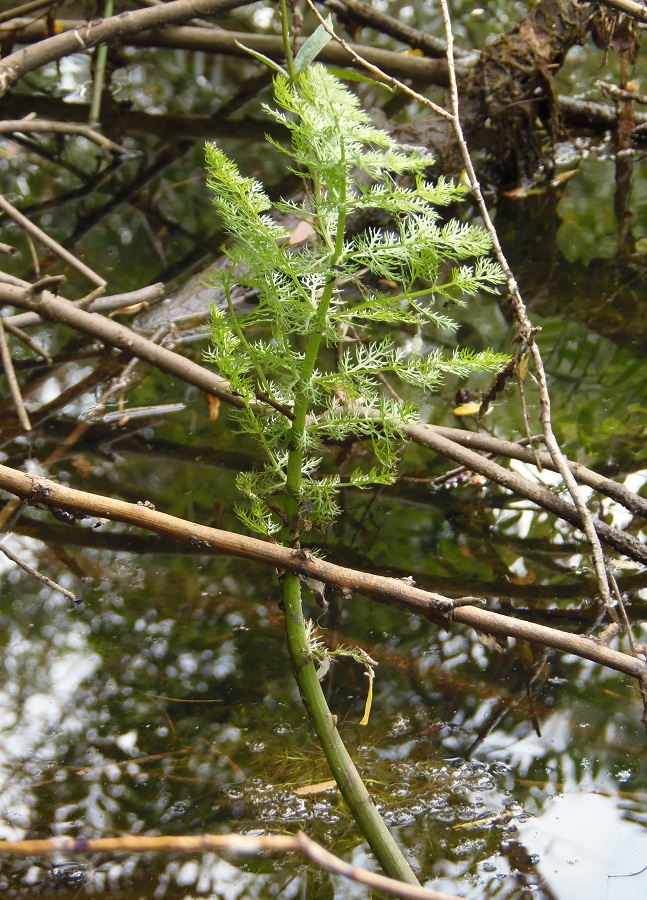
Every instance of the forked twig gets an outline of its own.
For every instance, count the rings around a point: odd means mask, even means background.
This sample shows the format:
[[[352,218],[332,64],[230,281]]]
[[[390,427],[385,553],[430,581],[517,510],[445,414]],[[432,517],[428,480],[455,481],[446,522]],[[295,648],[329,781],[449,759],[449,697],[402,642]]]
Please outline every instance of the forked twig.
[[[589,543],[601,598],[608,609],[614,609],[615,605],[609,587],[603,551],[590,514],[579,488],[555,437],[552,427],[551,408],[546,376],[540,351],[535,340],[536,329],[531,324],[518,285],[502,249],[495,226],[489,214],[462,130],[459,115],[459,99],[453,51],[453,33],[447,0],[440,0],[445,30],[452,116],[451,121],[469,182],[485,227],[492,240],[494,254],[505,276],[509,294],[512,301],[520,337],[532,355],[539,392],[540,404],[540,419],[547,449],[580,515],[583,529]]]
[[[36,340],[32,338],[20,328],[11,323],[4,320],[3,324],[6,331],[11,334],[27,346],[37,355],[42,357],[49,365],[53,364],[53,358],[43,346]]]
[[[547,449],[572,498],[581,520],[581,526],[588,540],[601,596],[607,609],[615,609],[615,602],[610,593],[603,553],[591,516],[572,474],[560,449],[552,429],[550,401],[542,358],[534,339],[535,329],[530,322],[518,286],[504,254],[495,228],[488,211],[463,133],[459,117],[459,100],[453,49],[453,34],[447,0],[441,0],[441,4],[446,36],[451,113],[413,90],[395,78],[388,76],[376,67],[367,63],[344,42],[324,20],[311,0],[306,0],[315,17],[330,35],[349,52],[357,62],[361,62],[368,71],[417,100],[450,122],[454,131],[469,182],[486,229],[491,236],[494,254],[505,276],[509,294],[512,300],[521,338],[533,358],[540,397],[540,417]]]

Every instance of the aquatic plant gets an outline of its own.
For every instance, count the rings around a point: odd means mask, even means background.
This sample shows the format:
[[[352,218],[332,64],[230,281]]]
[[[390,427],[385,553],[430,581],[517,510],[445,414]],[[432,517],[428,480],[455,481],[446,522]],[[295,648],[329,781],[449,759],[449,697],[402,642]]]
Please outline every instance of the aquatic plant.
[[[416,406],[395,392],[433,391],[447,373],[465,374],[498,367],[506,360],[498,354],[457,349],[449,358],[439,350],[422,353],[422,330],[455,328],[445,308],[481,291],[494,291],[503,277],[489,256],[490,238],[482,228],[451,218],[444,222],[438,210],[462,198],[466,188],[441,178],[432,183],[427,174],[433,161],[422,149],[403,145],[374,125],[354,94],[322,65],[291,65],[292,76],[279,72],[274,79],[275,106],[265,106],[266,112],[289,131],[290,146],[270,141],[304,182],[299,199],[272,204],[261,183],[240,173],[236,164],[215,144],[207,145],[206,156],[214,204],[231,239],[228,249],[231,265],[212,276],[227,298],[228,310],[212,309],[210,359],[243,403],[234,413],[239,430],[254,435],[264,453],[264,468],[239,474],[238,487],[246,499],[237,512],[246,527],[305,556],[300,539],[308,531],[326,528],[338,515],[340,490],[368,488],[395,480],[402,424],[417,421]],[[340,790],[386,873],[411,882],[416,878],[380,818],[345,749],[321,689],[312,632],[304,618],[301,597],[303,581],[293,571],[280,574],[288,646],[299,689]],[[327,460],[327,446],[360,441],[370,448],[373,461],[340,475]],[[257,300],[253,311],[238,317],[232,296],[240,289]],[[404,328],[410,339],[398,344],[394,331]],[[359,227],[360,216],[380,224]]]

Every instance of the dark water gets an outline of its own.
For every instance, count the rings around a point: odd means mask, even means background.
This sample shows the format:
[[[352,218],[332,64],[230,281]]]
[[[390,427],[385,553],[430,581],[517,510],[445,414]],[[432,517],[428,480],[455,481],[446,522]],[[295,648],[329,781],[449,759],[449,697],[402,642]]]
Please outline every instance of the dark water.
[[[295,795],[295,789],[330,777],[296,693],[284,644],[275,572],[250,563],[200,553],[117,524],[84,521],[75,529],[31,508],[22,513],[8,542],[15,552],[84,598],[80,609],[9,565],[2,565],[0,624],[0,837],[115,836],[124,834],[279,833],[303,831],[357,864],[374,865],[336,791]],[[310,603],[328,646],[358,645],[379,663],[370,723],[361,727],[367,684],[362,668],[349,660],[334,664],[324,684],[343,736],[389,823],[425,884],[470,898],[642,899],[647,883],[647,770],[638,686],[624,676],[536,646],[512,645],[502,654],[459,626],[448,631],[358,595],[325,613]],[[276,185],[281,179],[280,160],[261,145],[262,123],[256,65],[173,52],[135,57],[115,74],[115,101],[133,103],[138,124],[118,136],[141,155],[110,166],[96,147],[71,143],[64,157],[84,178],[28,147],[3,140],[0,180],[9,197],[110,281],[111,293],[174,277],[216,254],[219,237],[204,184],[202,143],[206,132],[237,158],[242,168]],[[577,149],[564,144],[565,169],[580,167],[572,180],[516,199],[496,200],[497,226],[522,285],[549,373],[556,431],[567,454],[644,492],[646,394],[644,281],[647,225],[642,158],[633,157],[632,244],[620,239],[613,208],[615,169],[606,143],[588,140]],[[594,626],[596,587],[580,534],[499,488],[462,479],[438,488],[432,481],[450,466],[417,446],[404,452],[401,481],[376,495],[348,494],[339,524],[316,540],[330,560],[405,577],[449,595],[482,595],[491,607],[578,631]],[[152,501],[160,511],[235,530],[233,474],[256,458],[256,450],[229,431],[224,414],[214,423],[199,392],[166,376],[144,370],[124,399],[127,406],[182,402],[178,413],[93,426],[49,473],[62,483],[134,501]],[[207,855],[193,858],[143,857],[94,858],[85,871],[44,868],[44,858],[0,865],[0,891],[10,895],[110,893],[120,897],[365,897],[367,893],[289,857],[240,861]],[[15,350],[32,410],[91,372],[102,355],[66,331],[41,328],[38,334],[62,364],[47,377],[28,351]],[[16,466],[39,466],[96,401],[90,390],[50,416],[33,433],[3,444],[3,461]],[[459,343],[507,351],[514,333],[506,304],[480,296],[460,311]],[[82,103],[88,77],[83,58],[68,60],[48,99],[51,115],[88,115]],[[518,396],[511,389],[487,418],[487,430],[507,440],[524,436]],[[643,571],[620,568],[618,578],[641,641],[647,585]],[[458,383],[448,383],[422,410],[430,421],[457,426],[451,405]],[[607,501],[590,501],[606,520],[643,537],[643,524]],[[11,272],[32,278],[29,249],[6,222],[1,238],[21,248]],[[180,113],[192,116],[180,139],[160,136],[160,125]],[[14,115],[41,102],[24,91],[10,95]],[[88,287],[70,271],[65,296],[80,297]],[[537,429],[536,391],[528,378],[528,405]],[[204,339],[181,349],[199,361]],[[488,382],[476,379],[468,387],[478,393]],[[229,103],[226,123],[216,113]]]

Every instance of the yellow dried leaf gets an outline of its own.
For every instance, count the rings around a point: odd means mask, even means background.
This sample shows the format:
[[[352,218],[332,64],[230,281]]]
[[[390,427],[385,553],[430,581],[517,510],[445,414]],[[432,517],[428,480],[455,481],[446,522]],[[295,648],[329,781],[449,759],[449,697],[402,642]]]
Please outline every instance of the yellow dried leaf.
[[[560,173],[556,174],[554,178],[551,183],[552,186],[558,186],[567,182],[580,171],[576,168]]]
[[[293,789],[293,794],[299,796],[306,796],[324,792],[337,786],[335,780],[330,780],[322,782],[316,784],[308,785]]]
[[[364,715],[359,724],[363,726],[368,724],[369,717],[372,704],[374,672],[370,670],[364,673],[369,679],[369,685],[365,708]]]
[[[220,406],[221,402],[219,398],[209,394],[205,394],[204,396],[207,403],[209,414],[209,420],[214,423],[219,417]]]
[[[480,403],[476,402],[471,402],[455,407],[453,410],[453,414],[458,417],[477,415],[480,408]]]
[[[536,573],[532,570],[528,570],[525,576],[517,575],[506,576],[509,583],[516,585],[522,586],[531,584],[535,581],[536,577]]]
[[[522,186],[506,191],[502,192],[502,196],[508,199],[524,199],[528,196],[528,192],[526,188]]]

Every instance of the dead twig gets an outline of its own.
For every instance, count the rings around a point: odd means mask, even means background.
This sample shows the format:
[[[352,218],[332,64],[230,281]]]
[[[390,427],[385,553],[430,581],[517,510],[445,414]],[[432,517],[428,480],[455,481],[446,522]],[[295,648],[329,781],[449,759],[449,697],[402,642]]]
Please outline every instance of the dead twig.
[[[241,44],[280,62],[284,59],[284,48],[281,36],[222,30],[209,30],[198,27],[185,26],[177,27],[170,26],[162,30],[143,30],[124,39],[123,43],[132,46],[180,49],[250,58]],[[363,67],[357,60],[361,58],[367,59],[381,69],[401,78],[410,78],[416,81],[447,86],[446,64],[443,60],[420,57],[363,45],[355,45],[344,42],[342,46],[330,45],[324,48],[318,58],[324,62],[338,66]],[[41,22],[28,23],[18,31],[17,38],[24,43],[38,41],[33,50],[46,40],[46,30]],[[61,19],[56,23],[66,32],[85,32],[85,24],[79,20]],[[295,42],[298,49],[306,40],[301,38]]]
[[[75,594],[43,574],[25,562],[18,556],[11,551],[0,541],[0,551],[9,559],[29,574],[39,580],[47,586],[60,593],[72,602],[76,606],[80,606],[82,602]]]
[[[26,118],[15,120],[0,120],[0,133],[4,134],[19,133],[50,133],[75,135],[80,136],[115,154],[133,156],[134,152],[112,141],[97,131],[84,124],[76,123],[56,122],[47,120]]]
[[[45,318],[60,322],[92,335],[192,384],[202,390],[238,407],[242,405],[241,398],[231,393],[229,384],[220,376],[172,351],[157,345],[123,325],[110,321],[99,315],[80,310],[69,302],[46,294],[36,297],[12,285],[0,285],[0,301],[37,310]],[[527,498],[580,528],[582,524],[578,511],[546,488],[436,434],[425,426],[403,426],[401,430],[407,438],[437,451]],[[610,527],[601,521],[595,526],[605,542],[623,554],[647,564],[647,548],[631,535]],[[291,415],[291,410],[285,410],[285,415]]]
[[[43,292],[38,296],[12,285],[0,285],[0,301],[37,312],[42,318],[63,323],[98,338],[108,344],[118,347],[128,353],[154,365],[163,371],[174,374],[204,391],[238,407],[244,405],[241,398],[232,394],[226,381],[216,374],[170,350],[159,346],[125,326],[97,314],[79,309],[70,302]]]
[[[540,405],[540,419],[547,449],[556,468],[563,480],[581,519],[581,524],[589,544],[601,598],[607,609],[613,609],[615,605],[610,593],[603,551],[590,514],[576,481],[566,462],[552,429],[551,408],[546,376],[540,351],[535,340],[536,331],[529,320],[524,302],[498,238],[498,234],[489,214],[463,133],[459,115],[459,96],[453,52],[453,33],[447,0],[440,0],[445,28],[450,95],[452,112],[451,121],[469,182],[484,224],[492,240],[494,254],[504,274],[515,314],[520,337],[532,356],[539,391]]]
[[[83,838],[55,838],[42,840],[8,841],[0,842],[0,856],[21,857],[61,854],[72,856],[112,853],[144,853],[161,852],[177,854],[192,854],[208,852],[224,853],[252,857],[267,853],[297,853],[333,874],[338,875],[386,894],[407,900],[462,900],[456,896],[409,884],[348,864],[325,849],[300,831],[297,835],[222,835],[206,834],[194,836],[163,836],[151,837],[130,835],[118,838],[87,839]]]
[[[556,472],[555,464],[549,454],[543,451],[533,451],[521,442],[517,443],[503,440],[481,432],[475,432],[442,426],[426,425],[425,428],[458,444],[472,449],[510,458],[536,465],[538,461],[541,468]],[[619,503],[632,513],[647,518],[647,500],[612,479],[605,477],[578,463],[567,459],[568,466],[579,483],[587,486]],[[533,445],[539,439],[532,438]]]
[[[15,6],[8,10],[0,13],[0,23],[11,20],[13,18],[31,13],[54,5],[59,0],[30,0],[32,1]]]
[[[27,346],[37,355],[42,357],[49,365],[53,364],[53,359],[44,347],[37,341],[32,338],[25,332],[21,329],[10,323],[5,318],[3,324],[6,331],[11,334]]]
[[[644,5],[633,0],[602,0],[603,4],[612,8],[616,9],[637,20],[643,22],[647,22],[647,10]]]
[[[408,86],[392,75],[387,74],[379,65],[369,62],[363,54],[364,47],[356,48],[338,36],[321,15],[314,4],[313,0],[305,0],[319,23],[334,40],[338,44],[347,52],[358,66],[371,72],[375,77],[389,85],[396,88],[412,98],[430,108],[438,115],[447,120],[452,121],[452,114]],[[324,59],[323,53],[318,57]]]
[[[324,20],[311,0],[307,0],[308,5],[317,19],[334,40],[351,52],[356,62],[363,62],[365,68],[420,102],[451,123],[454,131],[468,179],[486,228],[492,240],[494,254],[504,274],[517,319],[520,337],[533,358],[540,396],[540,417],[546,445],[556,469],[562,477],[579,515],[580,525],[588,539],[601,597],[606,607],[613,610],[614,604],[609,590],[603,553],[591,516],[582,497],[575,479],[569,469],[553,433],[551,420],[550,401],[542,358],[534,339],[535,331],[529,320],[515,279],[504,254],[495,228],[484,200],[459,119],[459,101],[453,47],[453,34],[447,0],[441,0],[446,39],[451,112],[444,109],[367,62],[349,49],[345,43]]]
[[[613,574],[609,574],[609,578],[616,600],[617,605],[620,610],[621,618],[624,623],[627,634],[632,655],[637,659],[641,654],[641,650],[636,643],[634,638],[630,620],[627,615],[626,609],[615,578]],[[643,676],[638,679],[643,709],[642,721],[647,727],[647,677]]]
[[[166,286],[160,282],[131,292],[115,294],[88,300],[88,296],[73,302],[73,305],[94,313],[113,312],[141,305],[150,306],[162,299],[166,294]],[[27,312],[5,317],[5,325],[10,324],[22,328],[43,324],[43,318],[36,312]],[[8,283],[29,290],[31,285],[27,282],[12,278]],[[44,291],[44,296],[48,299],[54,299],[55,295]],[[56,295],[57,300],[65,300],[60,295]],[[0,273],[0,283],[4,280],[2,273]],[[90,299],[96,293],[92,292]],[[82,305],[87,302],[87,306]]]
[[[350,17],[353,22],[372,28],[405,43],[411,48],[420,50],[432,57],[439,58],[445,58],[446,46],[444,41],[428,33],[408,25],[400,19],[381,11],[373,5],[359,0],[326,0],[325,6],[339,15],[342,19]],[[467,57],[471,55],[468,51],[458,51],[457,57]]]
[[[10,54],[0,61],[0,97],[4,95],[20,78],[32,71],[71,54],[90,49],[98,44],[124,38],[146,29],[153,29],[192,18],[196,13],[213,14],[223,14],[234,8],[247,4],[250,0],[173,0],[160,7],[126,12],[98,22],[83,22],[71,31],[40,40],[35,46],[23,48]]]
[[[515,494],[527,498],[537,505],[581,529],[582,523],[579,510],[542,485],[508,469],[485,457],[442,436],[433,426],[419,425],[401,425],[400,432],[409,439],[463,465],[471,470],[479,473]],[[647,546],[632,535],[619,529],[613,528],[604,522],[595,520],[594,527],[601,540],[621,553],[647,565]]]
[[[206,552],[217,552],[266,564],[281,569],[288,569],[306,577],[395,604],[447,627],[450,621],[460,622],[483,632],[539,643],[545,646],[582,657],[636,678],[647,677],[647,665],[641,660],[600,645],[588,638],[481,609],[473,605],[482,601],[475,597],[460,598],[455,601],[436,593],[420,589],[403,580],[342,567],[313,556],[304,550],[297,550],[234,533],[212,528],[162,513],[143,504],[134,504],[61,486],[50,480],[0,465],[0,488],[18,496],[29,505],[67,511],[76,517],[92,517],[105,518],[140,527],[191,545]]]

